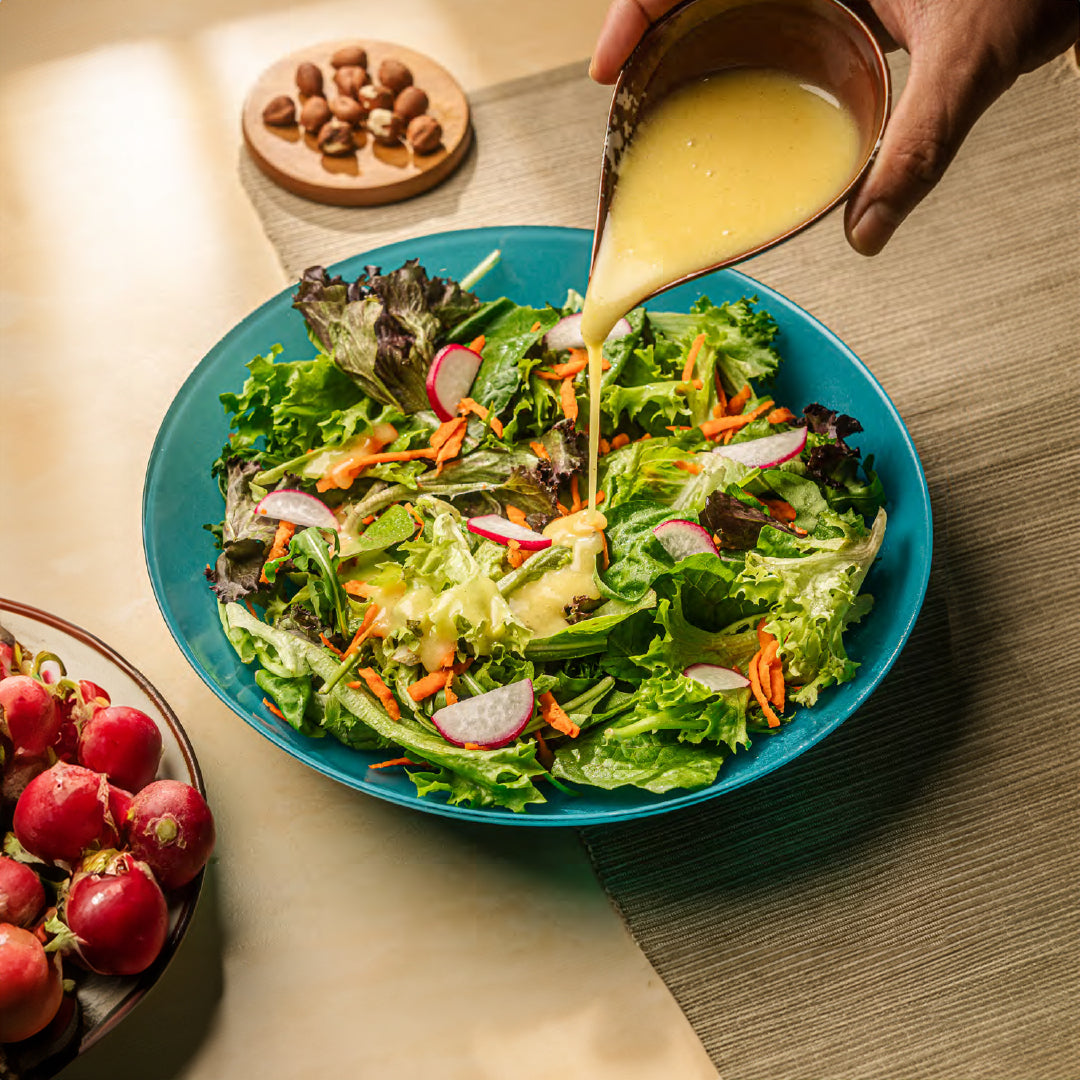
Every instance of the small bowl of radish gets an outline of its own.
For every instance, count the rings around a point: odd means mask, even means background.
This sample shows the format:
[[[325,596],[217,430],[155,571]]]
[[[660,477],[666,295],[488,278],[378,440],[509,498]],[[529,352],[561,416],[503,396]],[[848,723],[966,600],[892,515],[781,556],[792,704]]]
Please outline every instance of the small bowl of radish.
[[[0,1076],[50,1077],[118,1025],[164,972],[190,924],[215,839],[214,825],[194,751],[175,714],[147,679],[105,643],[61,618],[0,598],[0,923]]]

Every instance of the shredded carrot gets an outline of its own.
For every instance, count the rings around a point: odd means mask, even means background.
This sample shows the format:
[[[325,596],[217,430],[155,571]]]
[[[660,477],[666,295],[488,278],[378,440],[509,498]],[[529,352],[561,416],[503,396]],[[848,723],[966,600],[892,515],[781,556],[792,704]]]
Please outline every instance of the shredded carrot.
[[[700,350],[705,339],[705,333],[699,333],[695,338],[690,348],[682,374],[682,382],[687,383],[691,381],[697,357]],[[701,389],[700,384],[696,389]]]
[[[560,516],[568,516],[570,512],[569,509],[560,502],[557,502],[556,505]]]
[[[761,655],[760,649],[751,659],[749,666],[748,674],[753,694],[765,716],[769,727],[776,727],[780,725],[779,719],[773,711],[763,690],[759,672],[759,663]]]
[[[580,496],[579,489],[578,474],[573,474],[570,481],[571,493],[572,497],[571,514],[579,511],[585,506]]]
[[[468,421],[463,417],[458,416],[442,423],[431,436],[429,440],[431,447],[437,450],[460,431],[464,430]]]
[[[461,661],[455,662],[450,665],[452,673],[455,676],[462,674],[470,668],[473,662],[473,657],[468,657]]]
[[[599,505],[604,502],[606,496],[604,490],[598,490],[596,497],[596,504]]]
[[[447,682],[445,688],[445,697],[447,705],[452,705],[457,703],[459,699],[452,687],[453,675],[451,677]]]
[[[367,526],[373,523],[376,519],[376,515],[372,514],[362,519],[362,524]]]
[[[771,692],[770,697],[774,705],[783,713],[785,705],[785,685],[783,676],[782,665],[777,657],[777,662],[771,667]]]
[[[788,523],[793,522],[797,516],[797,512],[791,504],[781,499],[766,499],[761,500],[769,509],[772,516],[781,522]]]
[[[559,378],[568,378],[573,377],[584,370],[587,366],[588,360],[586,355],[574,355],[583,351],[571,349],[571,359],[563,363],[554,365],[550,370]]]
[[[487,422],[497,437],[501,438],[504,430],[501,421],[495,416],[489,416],[490,410],[468,397],[461,399],[458,408],[459,413],[471,413],[483,421]]]
[[[375,593],[375,588],[361,580],[356,579],[345,581],[343,587],[349,595],[366,599],[370,599]]]
[[[715,420],[726,414],[726,409],[724,404],[720,402],[717,402],[712,411],[712,415]]]
[[[747,382],[729,401],[727,411],[729,415],[735,415],[741,412],[750,398],[752,391]]]
[[[290,541],[296,529],[296,524],[285,521],[279,521],[272,543],[265,562],[270,562],[283,556],[288,550]],[[260,575],[260,582],[267,583],[268,579],[265,573],[265,563],[264,568]]]
[[[725,431],[722,438],[725,446],[730,443],[734,436],[735,432],[732,428],[732,430]]]
[[[467,750],[473,750],[473,751],[482,749],[482,745],[475,742],[465,742],[462,747]]]
[[[693,389],[699,391],[703,390],[703,381],[699,378],[694,378],[691,382]]]
[[[469,343],[468,348],[478,353],[482,351],[486,343],[486,339],[484,334],[480,334]]]
[[[770,410],[774,404],[773,399],[766,399],[755,407],[751,412],[744,414],[743,418],[747,424]]]
[[[374,769],[378,769],[395,766],[421,766],[425,763],[414,761],[407,757],[398,757],[375,763],[370,764],[367,768]]]
[[[424,527],[424,520],[409,501],[403,504],[405,508],[412,516],[416,522],[418,527],[418,531],[422,531]]]
[[[598,441],[598,455],[603,456],[610,452],[611,448],[611,443],[606,438],[602,437]]]
[[[286,718],[282,711],[267,698],[265,696],[262,700],[263,705],[273,714],[283,720],[287,719]]]
[[[540,704],[541,714],[546,723],[557,730],[573,738],[577,737],[580,732],[579,726],[572,722],[567,714],[557,702],[551,692],[546,692],[540,695]]]
[[[567,378],[562,381],[560,392],[560,400],[562,409],[564,416],[572,421],[576,421],[578,414],[578,406],[572,378]]]
[[[697,475],[701,473],[703,467],[698,463],[679,460],[674,462],[674,466],[693,475]]]
[[[603,568],[606,570],[610,565],[610,560],[608,544],[606,536],[603,530],[600,530],[600,534],[602,542]]]
[[[545,446],[541,443],[537,441],[532,441],[529,445],[538,458],[542,460],[550,460],[550,455]]]
[[[415,702],[419,702],[443,689],[453,674],[452,670],[445,669],[432,672],[418,680],[408,687],[408,693]]]
[[[316,482],[316,490],[323,492],[333,488],[348,489],[359,474],[372,465],[421,459],[435,459],[437,450],[429,447],[425,448],[401,451],[364,454],[350,458],[336,466]]]
[[[329,640],[325,634],[320,632],[320,640],[325,647],[340,657],[343,651],[338,648]]]
[[[728,416],[703,421],[699,426],[703,434],[708,438],[714,438],[724,432],[733,432],[744,427],[772,407],[774,403],[771,399],[766,399],[748,413]]]
[[[539,320],[534,323],[529,331],[534,333],[541,329],[542,324]]]
[[[637,441],[646,441],[651,440],[652,436],[650,433],[646,433],[640,437]]]
[[[507,560],[513,569],[519,568],[526,560],[526,553],[521,550],[519,542],[515,540],[510,540],[507,546]]]
[[[761,655],[759,659],[759,673],[763,668],[767,668],[772,664],[777,652],[779,643],[775,637],[769,634],[769,639],[765,646],[761,649]]]
[[[767,622],[767,617],[762,617],[757,624],[756,631],[759,649],[763,649],[768,643],[772,639],[772,635],[765,630],[765,626]]]
[[[400,720],[400,706],[387,686],[375,670],[369,667],[358,669],[359,674],[367,685],[372,694],[377,697],[392,720],[396,721]]]
[[[380,610],[378,604],[370,603],[359,626],[350,643],[342,654],[342,659],[347,659],[354,655],[369,635],[374,621]]]
[[[507,519],[518,526],[529,528],[525,512],[519,508],[511,504],[507,504],[505,508]]]
[[[714,374],[714,382],[718,399],[713,411],[713,416],[718,417],[726,414],[728,406],[728,400],[718,370]]]
[[[259,617],[251,601],[246,598],[244,600],[244,604],[248,611],[250,615],[254,618],[258,619]]]
[[[768,415],[766,419],[771,424],[785,423],[793,421],[795,418],[794,414],[785,406],[781,406],[772,410]]]
[[[630,438],[628,434],[624,433],[619,433],[612,438],[610,444],[612,450],[616,450],[630,443]]]
[[[549,381],[560,381],[564,376],[557,375],[554,371],[543,368],[538,368],[532,372],[539,378]]]
[[[436,457],[436,467],[434,475],[438,476],[447,464],[458,457],[461,451],[467,428],[464,418],[459,418],[458,425],[438,449]]]

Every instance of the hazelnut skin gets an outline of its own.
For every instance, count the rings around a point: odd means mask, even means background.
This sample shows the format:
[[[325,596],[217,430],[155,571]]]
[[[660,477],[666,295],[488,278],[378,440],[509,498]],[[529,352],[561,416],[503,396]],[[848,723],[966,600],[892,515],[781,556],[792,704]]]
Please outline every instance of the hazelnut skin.
[[[359,102],[367,113],[377,109],[393,110],[394,96],[391,91],[384,87],[376,84],[369,84],[360,88],[357,97]]]
[[[330,156],[343,156],[352,152],[355,148],[355,142],[351,125],[338,120],[329,120],[319,131],[317,138],[318,145],[323,154]]]
[[[345,95],[356,98],[360,88],[369,81],[366,70],[358,66],[344,66],[337,69],[334,75],[334,82],[340,92]]]
[[[415,86],[408,86],[396,96],[393,106],[393,111],[402,117],[406,122],[426,112],[429,104],[426,92]]]
[[[303,106],[300,115],[300,124],[308,134],[316,134],[331,118],[331,111],[324,97],[314,96],[308,99]]]
[[[388,88],[396,95],[413,83],[413,77],[409,68],[396,59],[386,59],[380,65],[378,71],[378,82]]]
[[[293,99],[286,95],[279,95],[271,100],[264,108],[262,115],[263,120],[267,125],[280,127],[291,126],[296,123],[296,108]]]
[[[296,74],[296,84],[301,94],[308,97],[313,96],[321,96],[323,92],[323,74],[318,66],[310,62],[303,62],[298,66]]]
[[[372,110],[367,117],[366,126],[376,141],[384,145],[395,145],[399,143],[404,130],[404,120],[389,110],[380,108]]]
[[[330,103],[330,109],[336,119],[354,125],[360,123],[366,114],[364,107],[354,98],[343,95],[334,98]]]
[[[415,153],[423,155],[431,153],[437,150],[441,144],[442,138],[442,132],[441,125],[432,116],[422,115],[413,118],[408,125],[406,133],[406,138]]]
[[[361,46],[343,46],[335,51],[331,57],[330,64],[336,69],[353,66],[367,68],[367,53]]]

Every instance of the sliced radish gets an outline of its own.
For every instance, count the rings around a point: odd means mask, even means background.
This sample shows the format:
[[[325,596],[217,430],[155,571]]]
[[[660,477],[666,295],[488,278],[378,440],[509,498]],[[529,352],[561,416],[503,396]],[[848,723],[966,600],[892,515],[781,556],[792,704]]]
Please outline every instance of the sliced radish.
[[[581,331],[582,313],[576,313],[565,317],[555,324],[544,338],[545,345],[550,349],[556,350],[585,347]],[[627,319],[621,317],[605,340],[609,342],[617,340],[631,333],[632,327]]]
[[[780,433],[717,448],[714,452],[735,461],[753,467],[766,468],[778,465],[800,454],[805,446],[807,435],[807,428],[799,426]]]
[[[533,551],[544,549],[551,546],[552,540],[542,534],[514,523],[498,515],[491,514],[468,519],[467,527],[471,532],[504,545],[509,544],[511,540],[517,541],[522,549]]]
[[[486,749],[494,749],[507,744],[518,736],[531,718],[534,706],[534,691],[531,679],[523,679],[477,696],[462,699],[433,713],[432,720],[439,731],[448,742],[458,746],[473,744]]]
[[[328,506],[318,498],[302,491],[294,489],[282,489],[268,493],[257,505],[254,512],[258,515],[263,515],[301,526],[313,526],[338,529],[338,521]]]
[[[426,384],[427,395],[433,409],[441,421],[448,421],[456,416],[459,403],[463,397],[467,396],[482,362],[480,354],[464,345],[452,344],[443,347],[435,355],[427,375]]]
[[[707,530],[700,525],[686,520],[674,519],[663,523],[653,528],[654,534],[668,553],[677,561],[695,554],[704,553],[718,554],[717,548]]]
[[[742,689],[750,685],[749,679],[735,669],[707,663],[699,663],[688,666],[682,674],[715,691]]]

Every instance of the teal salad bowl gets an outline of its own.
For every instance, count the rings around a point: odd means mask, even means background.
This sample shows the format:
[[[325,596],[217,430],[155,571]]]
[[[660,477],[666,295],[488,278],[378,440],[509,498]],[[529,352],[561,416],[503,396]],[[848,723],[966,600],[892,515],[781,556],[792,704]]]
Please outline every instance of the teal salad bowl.
[[[827,328],[785,297],[734,269],[725,269],[667,292],[646,305],[657,310],[684,311],[703,294],[716,303],[755,296],[780,325],[775,347],[785,359],[773,387],[776,400],[797,411],[813,401],[858,418],[864,431],[848,440],[873,458],[887,495],[888,528],[879,556],[864,585],[876,600],[872,612],[845,635],[849,653],[861,665],[854,681],[825,690],[814,707],[799,709],[794,721],[727,759],[711,786],[656,795],[630,787],[608,791],[582,788],[576,797],[546,787],[547,803],[528,806],[524,812],[450,805],[436,797],[419,797],[411,780],[398,770],[370,770],[369,765],[387,755],[350,749],[330,738],[314,739],[268,717],[252,670],[241,663],[222,630],[215,599],[202,572],[218,555],[205,524],[221,520],[223,503],[209,468],[226,441],[229,427],[218,395],[241,389],[249,360],[281,342],[287,357],[313,354],[303,317],[291,307],[293,286],[269,300],[235,327],[202,359],[181,388],[162,421],[147,468],[143,496],[143,540],[148,571],[160,610],[181,651],[210,689],[243,720],[284,751],[321,773],[367,794],[425,812],[483,822],[529,827],[596,825],[663,813],[722,795],[767,774],[802,754],[853,714],[877,688],[903,648],[920,612],[928,581],[932,546],[931,513],[926,481],[915,447],[895,407],[867,367]],[[430,235],[371,250],[335,265],[330,271],[353,279],[369,264],[391,269],[414,257],[433,275],[461,278],[497,248],[502,257],[473,290],[484,300],[506,296],[523,305],[561,304],[569,288],[585,292],[593,237],[588,230],[517,226],[476,229]]]

